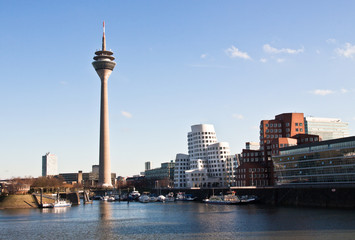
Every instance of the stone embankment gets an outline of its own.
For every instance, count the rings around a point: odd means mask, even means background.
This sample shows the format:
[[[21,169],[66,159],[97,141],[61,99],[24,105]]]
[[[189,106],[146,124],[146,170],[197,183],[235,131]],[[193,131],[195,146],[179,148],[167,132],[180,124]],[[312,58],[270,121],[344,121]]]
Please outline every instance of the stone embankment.
[[[0,209],[15,209],[34,208],[38,208],[37,202],[33,195],[27,194],[29,195],[12,195],[0,197]]]

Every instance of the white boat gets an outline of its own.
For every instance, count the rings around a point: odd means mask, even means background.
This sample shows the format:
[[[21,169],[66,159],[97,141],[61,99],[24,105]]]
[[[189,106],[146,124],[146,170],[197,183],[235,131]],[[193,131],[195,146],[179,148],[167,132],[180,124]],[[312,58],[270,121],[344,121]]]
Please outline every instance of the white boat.
[[[132,191],[129,195],[129,197],[133,200],[134,200],[138,199],[141,195],[139,192],[134,190],[135,191]]]
[[[256,196],[252,196],[244,195],[245,196],[240,196],[240,203],[242,204],[246,204],[254,202],[256,202],[257,198]]]
[[[204,199],[203,202],[209,204],[237,204],[241,202],[237,195],[231,194],[227,194],[229,195],[214,196],[214,195],[207,199]]]
[[[192,195],[185,195],[185,199],[182,201],[194,201],[198,198],[197,197],[193,197]]]
[[[104,201],[108,201],[109,197],[110,196],[102,196],[101,195],[100,200]]]
[[[185,193],[183,192],[179,192],[178,194],[177,192],[176,201],[183,201],[185,198]]]
[[[161,195],[159,195],[157,200],[160,202],[164,202],[166,198],[165,196]]]
[[[175,193],[171,192],[167,195],[166,194],[165,202],[174,202],[175,201],[174,194]]]
[[[53,208],[53,203],[42,203],[41,207],[44,208]]]
[[[186,194],[183,192],[179,192],[176,197],[176,201],[192,201],[196,200],[196,197],[194,197],[190,194]]]
[[[157,202],[158,201],[158,197],[153,196],[149,196],[149,202]]]
[[[71,207],[72,203],[68,202],[64,200],[60,200],[56,201],[56,202],[52,204],[54,208],[57,207]]]
[[[107,201],[111,202],[115,201],[115,197],[113,196],[109,196],[107,200]]]
[[[148,203],[150,199],[148,195],[141,195],[138,199],[138,201],[144,203]]]

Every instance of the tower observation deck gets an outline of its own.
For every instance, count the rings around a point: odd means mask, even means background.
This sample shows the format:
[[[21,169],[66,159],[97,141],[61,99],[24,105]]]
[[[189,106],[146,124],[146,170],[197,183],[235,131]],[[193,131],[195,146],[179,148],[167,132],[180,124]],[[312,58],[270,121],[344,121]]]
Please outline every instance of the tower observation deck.
[[[112,188],[111,173],[110,151],[109,140],[109,125],[108,102],[108,79],[113,70],[116,65],[114,61],[113,52],[106,50],[105,25],[104,21],[103,24],[102,50],[96,51],[94,56],[92,64],[100,78],[101,82],[101,94],[100,117],[100,135],[99,158],[99,187],[104,188]]]

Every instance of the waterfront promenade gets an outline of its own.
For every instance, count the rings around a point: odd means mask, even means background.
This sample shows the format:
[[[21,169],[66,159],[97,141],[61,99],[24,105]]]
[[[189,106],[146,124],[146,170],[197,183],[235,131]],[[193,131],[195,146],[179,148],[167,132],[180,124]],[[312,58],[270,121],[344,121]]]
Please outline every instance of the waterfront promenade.
[[[352,239],[355,234],[355,210],[326,209],[294,208],[274,207],[263,205],[245,205],[241,206],[215,205],[208,205],[196,202],[154,203],[143,204],[138,202],[108,202],[94,201],[94,204],[74,206],[70,208],[48,209],[12,209],[0,211],[0,225],[1,239],[165,239],[276,239]]]

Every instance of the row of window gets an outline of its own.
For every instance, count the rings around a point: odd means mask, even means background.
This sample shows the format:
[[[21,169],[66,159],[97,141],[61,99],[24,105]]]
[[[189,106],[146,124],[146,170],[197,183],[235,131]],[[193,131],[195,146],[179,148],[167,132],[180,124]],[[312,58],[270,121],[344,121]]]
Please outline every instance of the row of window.
[[[275,133],[279,132],[277,133],[282,133],[282,130],[281,129],[277,129],[273,130],[275,129],[269,129],[271,130],[267,129],[266,132],[267,133],[271,132],[270,133],[276,132]],[[288,128],[286,130],[288,133],[290,129]]]
[[[256,179],[262,178],[263,179],[268,178],[268,174],[249,174],[249,178],[251,179],[255,178]],[[240,174],[242,175],[237,175],[236,178],[239,179],[245,179],[246,177],[246,175],[244,174]]]
[[[264,159],[260,158],[247,158],[243,159],[243,162],[260,162]]]
[[[246,185],[246,181],[244,180],[238,180],[240,181],[236,181],[236,186],[268,186],[268,181],[266,180],[256,180],[250,181],[250,184]]]
[[[249,153],[243,153],[243,157],[246,157],[249,156],[247,157],[252,156],[258,156],[262,155],[258,152],[253,152]]]
[[[191,132],[187,134],[189,135],[193,135],[191,136],[200,135],[205,135],[210,134],[215,135],[215,132],[195,132],[191,133]]]

